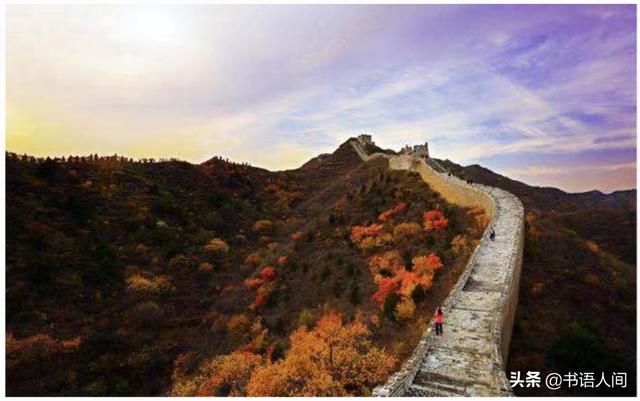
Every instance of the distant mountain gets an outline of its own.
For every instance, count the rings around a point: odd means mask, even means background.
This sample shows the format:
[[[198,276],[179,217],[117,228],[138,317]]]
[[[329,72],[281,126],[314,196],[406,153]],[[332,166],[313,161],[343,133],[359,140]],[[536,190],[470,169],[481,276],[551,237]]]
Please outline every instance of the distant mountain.
[[[440,161],[440,163],[449,170],[455,173],[485,184],[502,188],[517,195],[525,203],[530,203],[540,208],[562,210],[571,210],[575,203],[582,207],[594,207],[598,206],[635,208],[636,198],[636,190],[617,191],[608,195],[596,190],[580,193],[568,193],[556,188],[531,186],[521,182],[505,177],[477,164],[462,167],[449,160]]]

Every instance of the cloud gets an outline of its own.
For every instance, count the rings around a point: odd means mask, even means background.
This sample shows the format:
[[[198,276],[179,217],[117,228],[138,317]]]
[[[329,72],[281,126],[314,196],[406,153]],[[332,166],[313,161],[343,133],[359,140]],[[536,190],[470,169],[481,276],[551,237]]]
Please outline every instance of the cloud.
[[[178,157],[197,162],[216,154],[272,169],[294,168],[318,153],[330,151],[347,138],[363,131],[372,132],[380,146],[394,148],[429,140],[433,154],[463,163],[483,162],[494,168],[517,168],[520,155],[536,153],[561,160],[571,154],[636,148],[635,8],[629,6],[221,6],[9,6],[7,16],[7,76],[8,122],[7,145],[13,150],[39,154],[92,153],[121,153],[133,156]],[[584,159],[591,167],[604,168],[604,164]],[[587,182],[583,185],[605,186],[604,182]],[[510,166],[495,163],[508,157]]]
[[[571,173],[580,172],[585,173],[597,171],[606,172],[610,172],[628,169],[636,169],[636,162],[630,162],[628,163],[620,163],[604,165],[569,165],[558,167],[535,166],[523,167],[515,167],[507,169],[508,174],[517,175],[536,176],[555,175],[559,173]]]

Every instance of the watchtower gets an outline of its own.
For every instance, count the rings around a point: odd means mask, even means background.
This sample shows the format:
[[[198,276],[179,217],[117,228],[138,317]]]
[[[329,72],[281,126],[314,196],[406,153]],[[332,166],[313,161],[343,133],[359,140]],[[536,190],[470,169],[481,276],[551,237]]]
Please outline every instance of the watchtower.
[[[358,136],[357,139],[360,144],[364,146],[367,145],[375,145],[375,144],[372,139],[372,136],[367,134],[362,134]]]

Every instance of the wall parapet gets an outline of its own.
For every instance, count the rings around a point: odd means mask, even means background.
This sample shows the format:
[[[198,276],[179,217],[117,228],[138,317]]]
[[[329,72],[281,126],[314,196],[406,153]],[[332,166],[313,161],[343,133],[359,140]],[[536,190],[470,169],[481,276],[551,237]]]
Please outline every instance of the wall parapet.
[[[457,177],[436,171],[421,158],[414,155],[390,155],[381,153],[367,154],[358,143],[351,143],[362,160],[383,157],[389,159],[389,169],[416,171],[429,186],[438,192],[449,202],[465,207],[481,207],[490,218],[490,223],[470,257],[463,272],[441,306],[446,314],[445,336],[434,336],[432,320],[410,358],[405,361],[398,372],[394,373],[385,384],[375,388],[373,396],[508,396],[512,394],[505,370],[517,302],[524,238],[524,209],[518,198],[502,189],[476,184],[469,184]],[[493,241],[488,234],[495,229],[496,236]],[[438,170],[447,171],[437,164]]]

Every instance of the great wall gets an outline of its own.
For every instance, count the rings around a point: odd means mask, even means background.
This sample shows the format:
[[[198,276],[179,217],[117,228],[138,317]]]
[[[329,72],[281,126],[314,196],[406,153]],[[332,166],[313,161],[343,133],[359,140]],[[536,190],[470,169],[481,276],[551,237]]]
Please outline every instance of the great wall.
[[[368,154],[365,150],[367,143],[373,143],[367,134],[350,143],[361,159],[365,161],[379,157],[388,159],[390,169],[416,171],[430,187],[437,191],[449,202],[465,207],[481,207],[490,218],[490,222],[459,279],[442,304],[445,315],[444,336],[436,336],[431,322],[410,358],[403,364],[400,370],[392,375],[385,384],[375,388],[373,396],[513,396],[505,371],[517,303],[524,241],[524,209],[519,199],[510,193],[497,188],[476,184],[470,184],[448,173],[434,160],[429,158],[427,145],[410,148],[398,155],[379,153]],[[495,230],[495,238],[491,240],[489,232]]]

